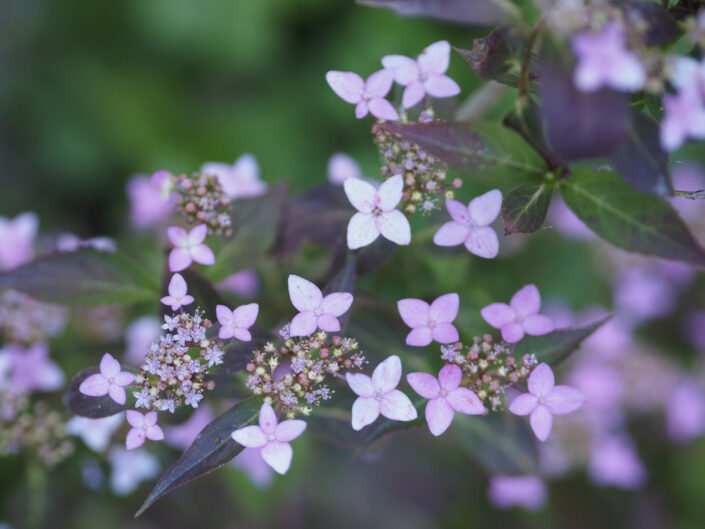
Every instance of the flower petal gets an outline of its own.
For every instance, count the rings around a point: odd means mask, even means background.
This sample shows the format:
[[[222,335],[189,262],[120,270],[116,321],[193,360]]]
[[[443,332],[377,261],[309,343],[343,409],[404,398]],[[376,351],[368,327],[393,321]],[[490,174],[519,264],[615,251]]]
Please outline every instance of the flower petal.
[[[126,393],[123,387],[117,384],[109,384],[109,395],[112,400],[121,405],[126,402]]]
[[[394,80],[401,85],[407,85],[412,81],[418,79],[420,73],[416,61],[408,57],[400,55],[389,55],[382,58],[381,62],[384,67],[394,72]]]
[[[411,240],[411,230],[409,222],[406,216],[401,212],[397,210],[392,210],[383,213],[376,218],[376,224],[378,229],[382,236],[399,245],[408,245]]]
[[[213,265],[215,262],[215,258],[214,254],[210,248],[204,244],[200,244],[200,245],[192,247],[190,251],[191,258],[198,263],[205,265]]]
[[[488,412],[487,411],[482,402],[472,390],[463,387],[459,387],[454,390],[449,392],[446,400],[451,407],[456,411],[464,414],[475,415],[482,415]]]
[[[385,212],[393,210],[399,203],[402,199],[404,182],[401,175],[395,175],[382,183],[376,193],[378,207]]]
[[[457,365],[451,364],[447,364],[439,371],[438,380],[440,387],[449,392],[459,387],[462,377],[462,371]]]
[[[518,323],[514,322],[506,325],[501,328],[502,339],[509,343],[516,343],[520,341],[524,336],[525,332],[522,325]]]
[[[446,344],[456,342],[459,340],[458,332],[455,326],[450,323],[441,322],[437,324],[432,330],[431,328],[433,340],[439,343]]]
[[[425,89],[428,94],[434,97],[439,98],[451,97],[459,94],[461,90],[458,84],[451,78],[445,75],[431,75],[424,83]]]
[[[117,375],[120,371],[120,364],[113,356],[108,353],[105,353],[102,358],[100,364],[100,371],[103,376],[107,378],[112,378]]]
[[[445,432],[451,424],[454,417],[454,411],[448,403],[442,398],[438,398],[429,401],[426,406],[425,411],[425,415],[430,431],[434,436],[438,436]]]
[[[468,208],[471,217],[476,224],[480,226],[486,226],[490,224],[496,219],[500,212],[502,201],[502,192],[496,189],[488,192],[475,198],[469,203]]]
[[[343,153],[336,153],[329,159],[327,172],[329,181],[335,184],[341,184],[349,178],[360,178],[363,176],[360,168],[356,161],[349,156]]]
[[[188,233],[183,228],[176,226],[172,226],[167,229],[167,235],[173,246],[178,247],[182,247],[186,245],[188,241]]]
[[[497,256],[499,247],[498,237],[494,230],[488,226],[473,228],[465,242],[466,249],[473,254],[483,258],[490,259]]]
[[[420,326],[424,326],[428,325],[430,317],[430,308],[429,304],[419,299],[412,298],[408,298],[397,301],[397,306],[401,317],[405,324],[412,328]]]
[[[80,385],[78,390],[85,395],[95,397],[106,395],[108,393],[110,385],[107,378],[99,373],[88,376]]]
[[[418,80],[412,80],[406,87],[403,93],[402,102],[403,107],[408,109],[418,104],[424,97],[426,93],[424,83]]]
[[[354,401],[352,408],[352,428],[357,431],[374,422],[379,415],[381,406],[379,401],[374,398],[359,397]]]
[[[358,74],[351,72],[329,71],[326,75],[326,80],[335,93],[345,101],[352,104],[358,103],[362,99],[365,86],[365,82]]]
[[[538,400],[536,396],[530,393],[522,393],[513,399],[509,408],[510,412],[516,415],[522,416],[530,414],[535,409],[538,404]]]
[[[316,331],[318,324],[317,318],[314,312],[310,311],[304,311],[296,315],[292,320],[290,324],[290,334],[292,337],[301,336],[308,336],[312,334]]]
[[[144,423],[144,415],[136,410],[127,410],[126,415],[126,419],[128,423],[132,426],[136,428],[141,428]]]
[[[543,335],[551,332],[555,329],[555,325],[552,319],[544,315],[534,314],[526,317],[522,323],[526,333],[532,335]]]
[[[508,324],[516,319],[516,313],[510,306],[504,303],[493,303],[481,309],[481,314],[483,318],[487,323],[496,328],[501,328]]]
[[[434,244],[445,247],[450,246],[454,246],[465,243],[470,235],[471,231],[469,227],[453,220],[442,225],[436,233],[433,240]]]
[[[369,245],[377,239],[380,234],[374,216],[368,213],[358,212],[351,218],[347,228],[347,243],[349,248],[353,250]]]
[[[271,441],[261,448],[261,455],[265,462],[279,474],[285,474],[289,469],[293,455],[293,451],[291,447],[288,443],[284,442]]]
[[[514,294],[510,301],[510,305],[519,317],[524,318],[531,314],[536,314],[540,310],[541,300],[539,292],[536,286],[532,284],[528,284]]]
[[[353,295],[346,292],[335,292],[337,293],[332,293],[324,297],[320,305],[320,309],[325,313],[335,316],[340,316],[348,311],[353,301]]]
[[[303,433],[307,426],[306,422],[302,420],[285,420],[278,424],[276,428],[275,434],[277,441],[288,442],[297,438]]]
[[[406,338],[406,344],[412,346],[423,347],[429,345],[433,340],[433,334],[431,329],[425,325],[421,327],[417,327],[413,329],[409,333]]]
[[[265,434],[272,434],[274,433],[278,423],[277,417],[275,412],[271,405],[266,402],[264,402],[260,410],[259,415],[259,425],[262,430]]]
[[[365,95],[371,98],[382,98],[386,97],[390,90],[394,81],[395,74],[392,70],[382,69],[370,75],[365,82]]]
[[[416,419],[418,415],[416,410],[408,397],[400,391],[395,389],[383,396],[381,400],[380,413],[385,417],[392,420],[403,421],[410,421]]]
[[[126,448],[129,450],[135,449],[143,444],[145,440],[145,434],[143,430],[136,428],[132,428],[128,433],[126,437]]]
[[[444,74],[449,66],[450,54],[451,49],[450,44],[446,41],[440,41],[427,46],[419,56],[417,62],[421,71],[427,75],[434,74]]]
[[[531,393],[538,397],[546,397],[554,389],[555,379],[552,369],[545,363],[541,363],[533,369],[528,379],[528,388]]]
[[[176,272],[181,271],[187,268],[191,264],[192,260],[191,256],[188,250],[181,248],[175,248],[170,251],[168,262],[169,260],[169,267],[172,272]]]
[[[128,372],[124,371],[117,374],[114,378],[115,383],[121,386],[126,386],[131,384],[135,379],[135,374]]]
[[[227,306],[223,305],[216,305],[216,314],[218,322],[224,327],[228,327],[232,325],[233,319],[233,313]]]
[[[453,220],[460,224],[465,225],[469,223],[472,219],[468,207],[462,203],[456,200],[448,199],[446,202],[446,208],[449,214]]]
[[[301,277],[291,274],[288,278],[288,288],[291,301],[295,308],[300,311],[314,311],[320,307],[323,297],[321,291],[315,284]]]
[[[177,299],[182,298],[186,295],[187,291],[187,285],[182,275],[176,272],[172,277],[169,283],[168,290],[170,296]]]
[[[391,103],[385,99],[381,98],[373,98],[368,103],[369,112],[374,116],[379,119],[390,121],[395,121],[399,119],[399,116],[397,111]]]
[[[407,381],[414,391],[421,396],[428,399],[434,399],[440,396],[440,386],[438,380],[433,376],[429,374],[421,372],[407,374]]]
[[[349,179],[344,182],[344,190],[348,199],[355,209],[364,213],[371,213],[375,206],[377,194],[377,190],[373,185],[366,181],[361,179]]]
[[[372,376],[372,381],[375,389],[382,392],[388,392],[396,388],[400,380],[402,372],[402,366],[400,358],[396,355],[392,355],[387,358],[376,367]]]
[[[355,108],[355,115],[357,119],[361,119],[363,118],[368,114],[369,110],[368,103],[366,100],[363,100],[358,103],[357,104]]]
[[[252,340],[252,334],[248,330],[240,328],[232,328],[232,336],[237,339],[244,342],[248,342]]]
[[[146,430],[146,437],[151,440],[155,441],[159,441],[164,439],[164,433],[162,429],[158,425],[153,425]]]
[[[188,237],[188,241],[189,245],[194,246],[200,245],[205,239],[207,235],[207,226],[204,224],[199,224],[190,230]]]
[[[336,317],[330,314],[323,314],[317,318],[317,327],[324,331],[329,332],[337,332],[341,330],[340,322]]]
[[[231,435],[234,441],[245,447],[254,448],[259,448],[263,446],[267,443],[267,435],[263,432],[259,426],[252,425],[254,426],[248,426],[234,431]]]
[[[441,296],[432,302],[429,313],[432,320],[438,323],[442,322],[449,323],[453,321],[457,316],[459,308],[459,297],[457,293],[451,293]]]
[[[242,329],[246,329],[250,327],[254,324],[258,314],[259,307],[257,303],[251,303],[237,307],[233,312],[233,323]]]
[[[563,415],[571,413],[579,409],[586,401],[586,397],[579,391],[569,386],[563,385],[559,385],[554,387],[550,393],[545,398],[546,405],[552,414],[559,415]]]
[[[548,438],[552,428],[552,415],[546,406],[540,405],[530,414],[530,422],[532,429],[539,440],[544,441]]]
[[[359,373],[346,373],[346,379],[352,391],[360,397],[370,398],[374,396],[375,390],[372,380],[369,376]]]

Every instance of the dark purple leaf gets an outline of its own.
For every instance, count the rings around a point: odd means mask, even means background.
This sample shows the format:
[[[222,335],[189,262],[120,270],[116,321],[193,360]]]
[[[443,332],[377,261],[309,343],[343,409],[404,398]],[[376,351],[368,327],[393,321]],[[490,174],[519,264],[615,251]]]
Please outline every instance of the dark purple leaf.
[[[501,22],[507,18],[509,13],[501,4],[492,0],[475,0],[471,1],[465,0],[357,0],[359,4],[367,6],[388,8],[393,10],[399,15],[409,17],[423,17],[456,24],[469,25],[491,25]]]
[[[635,29],[640,32],[646,45],[656,47],[665,46],[673,41],[679,36],[680,32],[676,19],[660,5],[654,2],[644,1],[628,1],[618,4],[619,8],[623,11],[627,25]]]
[[[99,366],[92,366],[81,371],[72,379],[63,398],[65,404],[74,415],[96,419],[111,416],[121,412],[128,408],[128,404],[121,405],[111,399],[109,395],[97,397],[93,397],[82,394],[79,390],[80,384],[89,376],[100,372]]]
[[[533,233],[540,229],[544,222],[550,202],[553,189],[551,185],[544,183],[537,185],[524,185],[516,188],[504,195],[501,211],[502,218],[508,233]]]

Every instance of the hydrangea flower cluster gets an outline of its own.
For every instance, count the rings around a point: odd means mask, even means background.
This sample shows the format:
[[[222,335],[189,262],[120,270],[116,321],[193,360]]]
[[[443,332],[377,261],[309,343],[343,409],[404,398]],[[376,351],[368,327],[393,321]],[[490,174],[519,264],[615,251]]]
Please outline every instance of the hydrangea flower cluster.
[[[189,175],[185,174],[177,176],[172,176],[173,180],[172,189],[176,196],[177,211],[186,218],[187,224],[205,224],[208,228],[208,234],[223,235],[227,237],[232,236],[231,218],[228,212],[231,199],[225,192],[218,176],[204,172],[196,172]]]

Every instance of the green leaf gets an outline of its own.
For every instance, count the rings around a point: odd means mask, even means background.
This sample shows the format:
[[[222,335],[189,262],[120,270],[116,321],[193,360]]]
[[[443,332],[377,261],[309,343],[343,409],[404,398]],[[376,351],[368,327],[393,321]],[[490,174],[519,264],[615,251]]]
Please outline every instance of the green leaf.
[[[524,185],[516,188],[505,195],[502,204],[501,213],[506,229],[509,233],[533,233],[540,229],[545,220],[553,189],[548,183],[537,185]]]
[[[517,132],[533,147],[544,157],[550,169],[556,169],[560,167],[562,170],[566,170],[563,162],[551,148],[545,135],[545,130],[540,108],[533,99],[527,98],[517,101],[513,109],[504,116],[502,123],[507,127]]]
[[[547,165],[542,156],[517,133],[500,124],[492,122],[475,122],[471,123],[451,122],[398,125],[385,123],[378,126],[418,145],[443,161],[453,168],[472,178],[498,186],[510,186],[525,183],[540,183],[548,169]]]
[[[563,360],[578,348],[582,341],[588,337],[612,317],[608,316],[590,325],[581,328],[573,329],[562,329],[540,336],[526,336],[521,341],[517,343],[514,353],[514,357],[518,359],[525,354],[534,354],[539,362],[544,362],[550,365],[554,365]]]
[[[634,190],[613,173],[609,171],[588,172],[584,170],[575,172],[571,178],[562,181],[560,185],[561,193],[567,204],[586,225],[603,238],[615,245],[627,250],[672,260],[678,260],[705,267],[705,251],[698,243],[672,207],[661,198]]]
[[[160,478],[135,516],[139,516],[157,500],[175,488],[185,484],[222,466],[239,454],[245,448],[232,439],[231,434],[235,430],[254,423],[258,416],[262,403],[261,399],[251,398],[234,406],[219,416],[204,428],[185,452]]]
[[[517,9],[510,1],[488,0],[476,0],[472,2],[465,0],[356,0],[359,4],[372,7],[383,7],[391,9],[401,16],[428,18],[458,24],[475,25],[493,25],[506,19],[512,14],[516,14]]]
[[[100,372],[99,366],[92,366],[81,371],[72,379],[64,396],[63,401],[70,411],[76,415],[95,419],[102,418],[114,415],[128,409],[129,405],[126,403],[122,405],[117,403],[108,395],[97,397],[93,397],[82,394],[79,390],[80,384],[89,376]]]
[[[26,293],[37,299],[69,305],[89,305],[124,304],[158,300],[160,283],[132,260],[119,252],[112,253],[102,252],[90,249],[83,249],[75,252],[56,252],[37,259],[20,267],[0,274],[0,289],[15,289]]]

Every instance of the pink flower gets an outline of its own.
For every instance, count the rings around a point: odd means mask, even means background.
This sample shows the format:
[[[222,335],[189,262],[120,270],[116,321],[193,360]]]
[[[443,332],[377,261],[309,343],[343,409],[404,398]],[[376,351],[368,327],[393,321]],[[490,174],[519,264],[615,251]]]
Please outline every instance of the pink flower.
[[[126,395],[124,387],[131,385],[135,378],[135,375],[129,372],[121,371],[120,363],[113,357],[109,353],[105,353],[100,363],[100,373],[93,374],[86,378],[79,386],[79,391],[88,396],[98,397],[109,394],[111,399],[121,405],[126,402]]]
[[[626,37],[624,29],[614,23],[610,23],[599,34],[589,33],[581,33],[575,36],[572,41],[572,46],[578,60],[574,73],[574,82],[577,88],[584,92],[594,92],[604,87],[608,87],[622,91],[637,91],[643,87],[647,78],[646,73],[637,56],[626,48]]]
[[[237,159],[234,165],[230,165],[225,163],[207,163],[202,166],[201,171],[203,173],[213,175],[217,177],[225,193],[232,199],[246,198],[260,196],[266,192],[267,186],[260,178],[260,171],[256,158],[251,154],[244,154]]]
[[[168,291],[169,295],[161,298],[161,302],[166,305],[169,305],[174,312],[183,306],[188,305],[194,302],[193,296],[187,294],[187,286],[186,282],[181,274],[175,273],[172,277],[168,286]]]
[[[394,72],[396,82],[406,87],[403,94],[402,103],[405,108],[412,107],[422,100],[426,94],[434,97],[441,98],[454,96],[460,93],[460,88],[455,81],[445,75],[449,65],[451,47],[447,41],[440,41],[426,47],[416,61],[408,57],[400,55],[387,55],[381,60],[384,67]]]
[[[328,163],[328,180],[332,183],[338,185],[342,185],[344,181],[350,178],[362,178],[362,173],[360,167],[354,159],[343,153],[337,153],[332,155]]]
[[[143,445],[145,438],[155,441],[159,441],[164,439],[164,434],[161,428],[157,424],[157,412],[153,411],[143,414],[135,410],[127,410],[126,417],[129,424],[133,427],[128,433],[126,439],[126,447],[129,451]]]
[[[337,318],[348,311],[353,301],[353,295],[345,292],[332,293],[324,297],[320,289],[314,283],[295,275],[288,275],[288,286],[291,302],[299,312],[293,319],[290,326],[290,336],[308,336],[314,333],[318,328],[327,332],[338,332],[341,328]]]
[[[9,381],[5,383],[4,378],[0,372],[0,386],[6,387],[13,393],[19,394],[28,393],[36,390],[43,391],[53,391],[59,389],[64,383],[65,377],[60,367],[49,358],[49,349],[45,343],[36,343],[26,349],[17,345],[6,345],[0,352],[0,364],[5,365],[11,376]]]
[[[429,429],[434,436],[438,436],[445,432],[453,421],[455,412],[471,415],[481,415],[487,412],[483,404],[472,390],[460,386],[462,378],[462,370],[456,365],[448,364],[441,369],[437,378],[424,372],[411,373],[407,375],[407,380],[416,393],[425,398],[429,399],[425,409],[425,414]]]
[[[347,382],[352,390],[358,397],[352,406],[352,426],[355,431],[359,430],[375,421],[380,413],[388,419],[400,421],[410,421],[417,418],[417,411],[407,396],[396,388],[400,380],[402,372],[401,360],[398,356],[394,355],[384,360],[375,368],[372,377],[357,373],[346,373]]]
[[[242,341],[251,341],[252,337],[248,329],[253,325],[257,317],[259,308],[258,303],[250,303],[252,304],[242,305],[231,311],[228,307],[221,305],[216,305],[216,313],[218,321],[221,325],[218,337],[222,339],[235,338]]]
[[[347,102],[356,105],[355,111],[356,117],[360,119],[366,116],[368,112],[379,119],[386,120],[396,120],[400,117],[392,105],[385,98],[392,86],[394,79],[394,73],[388,70],[380,70],[370,75],[365,82],[358,74],[351,72],[329,71],[326,75],[326,80],[336,94]]]
[[[614,486],[633,491],[643,485],[647,477],[647,472],[635,449],[633,444],[629,438],[621,434],[604,436],[593,443],[590,452],[590,461],[588,467],[588,474],[591,481],[598,486]]]
[[[540,479],[534,476],[508,476],[498,475],[491,478],[488,494],[491,503],[496,507],[502,509],[518,506],[530,510],[538,510],[545,504],[547,497],[547,491],[544,482]]]
[[[541,303],[540,295],[535,285],[529,283],[513,295],[509,305],[502,303],[494,303],[483,308],[480,315],[492,326],[501,330],[503,340],[509,343],[515,343],[521,340],[525,333],[532,335],[543,335],[553,331],[555,326],[552,320],[547,316],[538,314]]]
[[[403,213],[395,209],[402,199],[403,179],[399,174],[382,183],[378,189],[368,182],[360,179],[348,179],[344,181],[344,190],[350,202],[358,211],[350,220],[347,230],[347,241],[349,249],[357,249],[368,245],[377,239],[380,234],[389,240],[400,245],[409,245],[411,238],[411,232],[409,222]]]
[[[399,312],[403,320],[412,330],[407,336],[406,341],[408,345],[421,347],[429,345],[434,340],[443,344],[452,343],[458,341],[459,337],[457,330],[452,324],[458,313],[459,305],[459,296],[455,292],[438,297],[431,305],[419,299],[400,299],[397,304]]]
[[[545,441],[548,437],[552,428],[552,415],[564,415],[574,412],[582,406],[586,400],[583,394],[571,387],[562,385],[556,386],[553,372],[547,364],[541,363],[533,369],[528,379],[528,385],[529,393],[524,393],[514,398],[509,408],[513,414],[522,416],[530,414],[530,424],[538,440]]]
[[[167,427],[167,444],[181,450],[186,450],[206,426],[212,422],[215,417],[210,407],[206,404],[198,407],[188,420],[176,426]]]
[[[61,252],[74,252],[84,248],[90,248],[100,252],[114,253],[117,249],[116,243],[113,239],[104,236],[100,237],[95,237],[84,240],[72,233],[62,233],[57,237],[56,244],[56,249]]]
[[[271,405],[265,402],[260,409],[259,418],[259,426],[248,426],[237,430],[232,433],[232,438],[238,443],[248,448],[259,448],[262,456],[267,464],[280,474],[285,474],[289,469],[293,454],[292,449],[289,442],[300,436],[306,428],[306,423],[301,420],[286,420],[279,423],[276,415]]]
[[[165,194],[153,184],[149,177],[143,176],[134,176],[127,182],[127,194],[130,204],[130,212],[129,214],[132,225],[138,228],[146,228],[164,222],[169,218],[174,206],[173,201],[169,201],[169,192]],[[172,176],[168,173],[168,177]]]
[[[700,140],[705,139],[705,106],[699,94],[694,89],[685,89],[675,95],[666,95],[662,98],[665,111],[665,115],[661,123],[660,132],[660,142],[663,148],[668,151],[673,151],[677,149],[689,138]]]
[[[494,230],[488,226],[498,217],[502,202],[502,193],[498,190],[492,190],[472,200],[467,207],[455,200],[446,200],[446,207],[453,220],[444,224],[434,236],[434,243],[439,246],[455,246],[464,243],[468,251],[483,258],[492,258],[497,256],[499,245],[498,239]]]
[[[132,322],[128,327],[125,335],[126,351],[125,357],[130,364],[137,365],[141,364],[145,360],[145,355],[152,343],[158,339],[161,333],[161,325],[159,319],[154,316],[144,316]]]
[[[171,272],[177,272],[186,269],[194,261],[201,264],[208,265],[213,265],[215,262],[215,256],[208,246],[203,243],[207,234],[207,228],[205,224],[196,225],[188,234],[183,228],[174,226],[168,228],[167,234],[174,247],[169,256],[169,264]]]
[[[259,291],[259,279],[255,270],[253,269],[244,269],[229,276],[219,283],[217,287],[225,291],[230,292],[241,298],[251,298]]]
[[[0,217],[0,270],[10,270],[26,263],[32,260],[34,253],[33,245],[37,234],[39,221],[36,215],[30,212],[26,212],[19,215],[12,219]]]

